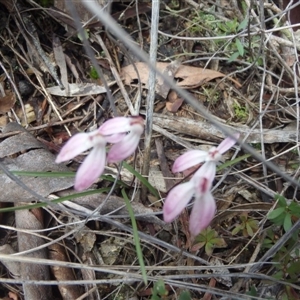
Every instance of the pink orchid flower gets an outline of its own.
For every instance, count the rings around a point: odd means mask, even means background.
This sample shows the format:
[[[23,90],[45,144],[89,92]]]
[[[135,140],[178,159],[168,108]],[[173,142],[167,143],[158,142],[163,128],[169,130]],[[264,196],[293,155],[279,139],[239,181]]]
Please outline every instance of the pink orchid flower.
[[[216,204],[211,192],[212,185],[216,172],[216,162],[220,159],[222,154],[228,150],[236,143],[236,139],[238,139],[239,135],[235,133],[234,138],[227,138],[217,147],[213,147],[207,152],[199,150],[191,150],[179,157],[175,162],[172,169],[173,172],[180,172],[200,163],[204,161],[206,162],[204,163],[188,182],[179,185],[173,188],[169,193],[165,201],[163,212],[165,222],[172,222],[177,217],[190,201],[193,196],[195,196],[195,200],[190,217],[189,228],[193,237],[197,235],[210,224],[214,216],[216,208]]]
[[[239,137],[239,133],[237,133],[233,135],[234,139],[233,139],[229,137],[225,139],[220,143],[218,147],[212,147],[208,152],[201,150],[191,150],[182,155],[176,159],[173,165],[172,170],[173,173],[180,172],[198,164],[202,162],[211,161],[218,162],[224,153],[228,150],[234,145],[235,145],[236,141]]]
[[[100,132],[107,137],[107,138],[111,143],[115,143],[110,149],[108,153],[107,160],[111,163],[115,163],[121,161],[129,156],[134,152],[138,145],[142,134],[144,129],[144,120],[139,116],[127,118],[121,117],[117,117],[106,122],[99,128]],[[125,134],[126,132],[130,132],[126,135]]]
[[[76,190],[81,191],[89,187],[96,181],[99,176],[103,173],[106,161],[106,151],[105,147],[107,142],[105,138],[99,131],[100,130],[96,130],[89,133],[79,133],[70,138],[61,150],[59,154],[56,159],[56,163],[67,161],[75,157],[81,153],[91,148],[93,148],[79,168],[76,174],[75,178],[75,182],[74,186]]]
[[[115,143],[111,148],[108,154],[108,161],[113,162],[121,161],[133,153],[137,146],[144,127],[142,117],[117,117],[106,122],[98,129],[89,133],[79,133],[75,135],[64,145],[56,159],[56,163],[70,160],[81,153],[91,148],[93,148],[79,168],[76,174],[74,186],[76,190],[81,191],[91,186],[103,172],[106,164],[106,146],[107,142],[111,143]]]

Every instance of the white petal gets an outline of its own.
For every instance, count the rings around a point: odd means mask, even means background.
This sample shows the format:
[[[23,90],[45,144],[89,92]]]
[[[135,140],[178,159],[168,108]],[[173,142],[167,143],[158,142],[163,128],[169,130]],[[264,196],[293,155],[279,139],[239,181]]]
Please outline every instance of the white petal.
[[[106,142],[103,136],[97,130],[89,133],[79,133],[70,138],[66,144],[63,147],[58,155],[56,159],[56,163],[58,163],[69,160],[75,157],[81,153],[99,144],[105,146]]]
[[[89,187],[97,180],[99,176],[103,173],[106,161],[106,152],[105,147],[101,146],[97,146],[99,147],[94,147],[87,157],[81,165],[78,170],[76,174],[75,181],[75,189],[79,191],[81,191],[88,188]]]
[[[108,162],[113,163],[121,161],[133,154],[139,144],[141,133],[142,135],[143,129],[141,126],[137,125],[133,125],[130,133],[124,137],[121,141],[121,142],[114,144],[109,151],[107,158]]]
[[[167,222],[172,222],[181,212],[186,206],[191,199],[194,193],[194,188],[193,183],[189,182],[184,183],[176,186],[169,192],[165,200],[165,202],[163,208],[163,213],[164,221]]]
[[[206,151],[198,150],[190,150],[177,158],[174,163],[172,169],[172,171],[173,173],[180,172],[198,164],[204,161],[205,161],[208,156],[208,154]]]
[[[196,199],[190,216],[189,227],[190,232],[192,236],[196,236],[204,229],[209,225],[215,215],[216,207],[215,201],[210,191],[200,196],[202,197],[196,197]]]
[[[238,139],[240,135],[239,133],[235,133],[234,135],[233,133],[233,137],[236,139],[233,139],[229,137],[228,137],[222,141],[218,147],[217,146],[217,150],[218,150],[220,154],[222,154],[226,152],[228,150],[234,145],[236,144],[236,140]]]
[[[111,135],[119,133],[123,133],[126,132],[131,131],[133,125],[138,124],[143,128],[144,127],[143,122],[144,124],[144,121],[141,117],[137,116],[135,117],[116,117],[107,121],[102,125],[100,126],[99,131],[104,135]]]

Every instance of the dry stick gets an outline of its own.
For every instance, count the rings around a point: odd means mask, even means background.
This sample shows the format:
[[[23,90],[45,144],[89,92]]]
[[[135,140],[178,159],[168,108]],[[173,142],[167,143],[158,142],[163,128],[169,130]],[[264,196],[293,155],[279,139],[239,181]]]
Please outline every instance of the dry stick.
[[[112,17],[105,12],[100,9],[98,5],[94,2],[90,1],[83,1],[84,5],[91,11],[96,14],[101,21],[110,29],[113,34],[123,41],[124,44],[138,57],[148,65],[150,69],[156,69],[155,65],[151,64],[146,53],[140,49],[131,41],[131,37],[121,28],[118,25]],[[211,115],[206,108],[202,105],[192,96],[181,88],[177,86],[174,82],[165,76],[158,70],[156,70],[157,74],[163,78],[172,88],[174,90],[202,115],[206,119],[222,131],[223,131],[225,135],[229,136],[235,139],[232,135],[232,132],[226,128]],[[270,169],[279,175],[284,179],[294,185],[300,187],[300,183],[286,174],[281,171],[277,166],[270,162],[264,161],[262,156],[250,146],[239,141],[237,141],[245,151],[249,153],[256,159],[262,162]]]
[[[156,69],[152,68],[149,73],[148,86],[148,91],[146,108],[145,139],[144,145],[145,145],[143,161],[143,165],[142,174],[147,177],[149,174],[150,165],[151,143],[153,120],[153,115],[155,95],[156,77]],[[150,37],[151,35],[150,52],[150,61],[152,65],[156,65],[157,57],[158,26],[159,19],[160,1],[158,0],[153,0],[152,3],[151,28]],[[147,191],[147,187],[143,185],[141,198],[146,200]]]

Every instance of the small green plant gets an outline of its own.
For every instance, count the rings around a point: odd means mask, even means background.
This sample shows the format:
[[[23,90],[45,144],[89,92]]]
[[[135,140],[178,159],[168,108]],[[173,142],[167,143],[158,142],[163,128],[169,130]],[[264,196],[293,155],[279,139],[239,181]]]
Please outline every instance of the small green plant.
[[[207,255],[211,255],[213,252],[214,248],[223,248],[227,246],[225,240],[218,235],[217,231],[208,227],[208,228],[204,230],[196,237],[194,247],[193,245],[192,250],[197,250],[203,248],[201,247],[205,247],[205,251]]]
[[[168,291],[165,286],[165,284],[163,280],[159,279],[156,283],[155,281],[152,291],[152,295],[150,299],[151,300],[161,300],[166,299],[166,298],[168,295]],[[189,292],[190,291],[182,291],[178,299],[181,300],[191,300],[191,296]]]
[[[237,117],[239,119],[244,120],[248,118],[249,113],[247,107],[243,106],[242,107],[239,103],[235,103],[234,102],[233,107],[235,113],[235,117]]]
[[[268,214],[268,219],[274,224],[273,227],[269,228],[267,232],[266,237],[263,242],[263,248],[268,249],[275,245],[280,236],[281,229],[279,227],[274,234],[274,225],[281,227],[286,232],[292,227],[293,223],[297,221],[300,217],[300,205],[294,201],[288,203],[284,196],[278,195],[274,198],[277,200],[277,205],[275,209]],[[294,246],[298,243],[299,235],[299,230],[296,230],[293,235],[276,253],[273,258],[275,273],[272,275],[277,279],[284,280],[288,282],[297,282],[300,265],[300,250]],[[293,297],[294,290],[287,285],[285,293],[286,297],[282,297],[281,299],[298,299]]]
[[[280,226],[282,226],[286,233],[292,226],[294,221],[298,220],[300,217],[300,206],[297,202],[293,201],[288,204],[285,198],[285,197],[279,195],[274,199],[278,201],[276,207],[273,211],[268,214],[268,219],[272,221],[275,225]]]
[[[164,297],[168,295],[168,292],[165,286],[165,284],[163,280],[159,279],[156,283],[155,281],[152,291],[152,295],[150,300],[160,300],[166,298]]]
[[[254,234],[258,229],[258,221],[253,219],[249,217],[247,213],[245,213],[239,216],[241,222],[242,223],[238,225],[233,229],[232,234],[235,235],[241,231],[242,231],[243,236],[247,237],[250,236],[252,237]]]
[[[95,68],[96,67],[91,66],[90,68],[89,75],[91,79],[97,80],[99,77],[97,72]]]

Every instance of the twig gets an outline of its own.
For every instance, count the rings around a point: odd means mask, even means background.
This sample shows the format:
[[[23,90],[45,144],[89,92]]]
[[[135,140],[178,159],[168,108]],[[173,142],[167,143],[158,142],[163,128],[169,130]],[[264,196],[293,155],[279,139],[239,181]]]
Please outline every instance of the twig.
[[[148,92],[146,110],[145,140],[144,145],[145,145],[144,156],[144,160],[143,164],[142,175],[147,176],[149,175],[150,164],[151,144],[152,131],[153,121],[153,115],[156,85],[156,69],[152,68],[149,72],[148,87]],[[151,29],[150,36],[151,34],[150,55],[150,62],[152,65],[156,65],[157,57],[158,33],[159,12],[160,8],[160,0],[153,0],[152,3]],[[147,189],[143,188],[142,198],[145,199],[146,194],[146,190]]]

